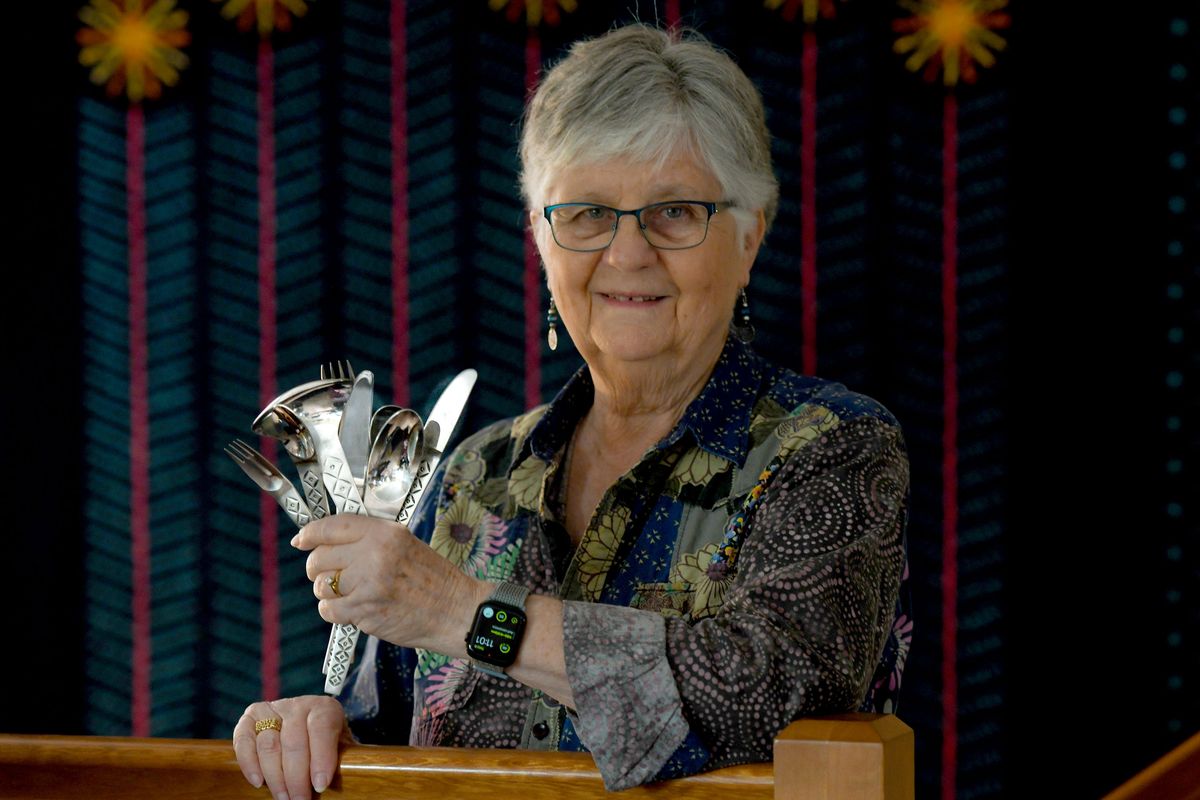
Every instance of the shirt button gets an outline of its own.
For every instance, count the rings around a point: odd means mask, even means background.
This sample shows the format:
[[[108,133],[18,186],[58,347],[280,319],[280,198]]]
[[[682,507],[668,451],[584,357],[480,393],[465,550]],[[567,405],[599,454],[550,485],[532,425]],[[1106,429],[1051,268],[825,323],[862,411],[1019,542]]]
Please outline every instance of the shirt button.
[[[550,727],[545,721],[535,723],[531,731],[534,737],[539,740],[545,739],[550,734]]]

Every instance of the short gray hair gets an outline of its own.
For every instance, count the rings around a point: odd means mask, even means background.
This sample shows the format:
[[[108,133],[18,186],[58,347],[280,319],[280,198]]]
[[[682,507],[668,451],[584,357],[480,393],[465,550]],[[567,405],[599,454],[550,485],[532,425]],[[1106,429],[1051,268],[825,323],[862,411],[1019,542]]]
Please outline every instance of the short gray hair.
[[[755,86],[731,58],[694,31],[677,35],[637,22],[592,39],[575,42],[568,55],[546,74],[526,109],[520,145],[522,194],[529,208],[539,211],[554,173],[573,164],[590,164],[623,156],[658,165],[682,149],[688,151],[710,169],[722,187],[727,200],[742,225],[753,219],[750,213],[762,209],[768,230],[778,207],[778,183],[771,164],[770,139],[761,98]]]

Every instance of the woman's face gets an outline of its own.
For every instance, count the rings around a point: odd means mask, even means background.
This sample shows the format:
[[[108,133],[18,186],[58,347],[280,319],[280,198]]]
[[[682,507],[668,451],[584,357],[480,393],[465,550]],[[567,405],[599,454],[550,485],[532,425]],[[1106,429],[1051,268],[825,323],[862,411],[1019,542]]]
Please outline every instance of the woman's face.
[[[699,246],[683,250],[662,250],[652,247],[639,231],[633,215],[621,216],[614,240],[606,249],[594,252],[572,252],[555,244],[540,209],[531,213],[532,224],[541,226],[537,239],[557,309],[581,355],[592,367],[620,367],[620,362],[656,362],[660,368],[673,372],[701,363],[711,367],[724,342],[739,289],[745,286],[764,231],[762,213],[747,233],[739,235],[735,218],[725,209],[711,216],[707,236]],[[686,154],[667,160],[660,170],[622,159],[566,169],[548,185],[546,203],[587,202],[627,210],[669,200],[724,201],[717,179]]]

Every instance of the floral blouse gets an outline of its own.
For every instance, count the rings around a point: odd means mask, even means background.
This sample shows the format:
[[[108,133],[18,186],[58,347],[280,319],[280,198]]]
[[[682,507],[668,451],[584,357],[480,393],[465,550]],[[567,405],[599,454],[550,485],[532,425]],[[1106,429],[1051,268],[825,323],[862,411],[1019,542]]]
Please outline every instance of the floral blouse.
[[[562,597],[566,667],[576,706],[571,710],[511,678],[486,675],[463,660],[371,640],[342,699],[360,740],[431,745],[591,751],[608,788],[616,789],[738,763],[771,760],[774,735],[797,717],[853,710],[893,711],[912,628],[907,611],[905,536],[909,468],[898,423],[881,405],[838,384],[770,366],[741,343],[730,338],[707,384],[674,429],[604,494],[577,549],[572,547],[558,511],[558,477],[572,431],[592,403],[593,384],[584,366],[551,403],[468,437],[444,463],[412,529],[434,549],[475,577],[522,583],[533,592]]]

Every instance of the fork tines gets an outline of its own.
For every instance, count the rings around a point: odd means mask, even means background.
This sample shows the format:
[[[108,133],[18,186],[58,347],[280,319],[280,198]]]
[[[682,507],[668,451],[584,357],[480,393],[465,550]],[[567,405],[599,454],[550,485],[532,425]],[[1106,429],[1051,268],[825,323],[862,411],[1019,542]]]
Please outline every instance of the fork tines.
[[[236,439],[224,448],[224,451],[238,464],[243,466],[248,465],[255,467],[261,472],[265,472],[258,462],[258,458],[261,458],[260,454],[249,445],[240,439]]]
[[[343,380],[354,381],[355,375],[351,363],[347,360],[340,360],[327,365],[323,364],[320,367],[320,380]]]

